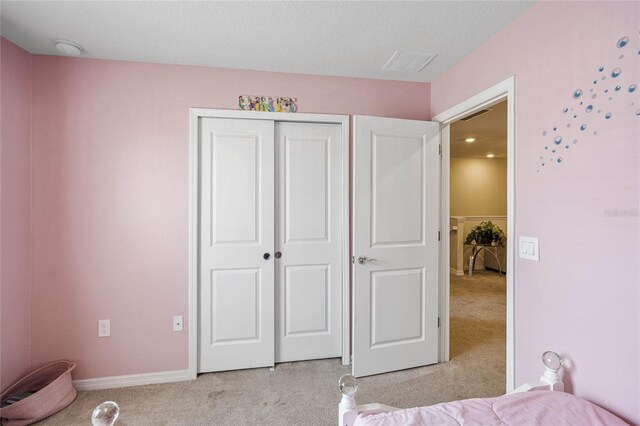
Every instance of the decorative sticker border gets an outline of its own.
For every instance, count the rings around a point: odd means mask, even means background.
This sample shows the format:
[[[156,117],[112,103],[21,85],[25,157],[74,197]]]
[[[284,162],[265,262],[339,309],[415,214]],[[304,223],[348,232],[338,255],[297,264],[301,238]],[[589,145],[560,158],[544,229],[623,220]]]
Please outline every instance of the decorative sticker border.
[[[238,104],[239,110],[248,111],[278,112],[289,113],[294,113],[297,111],[296,98],[284,97],[256,96],[246,95],[239,96]]]

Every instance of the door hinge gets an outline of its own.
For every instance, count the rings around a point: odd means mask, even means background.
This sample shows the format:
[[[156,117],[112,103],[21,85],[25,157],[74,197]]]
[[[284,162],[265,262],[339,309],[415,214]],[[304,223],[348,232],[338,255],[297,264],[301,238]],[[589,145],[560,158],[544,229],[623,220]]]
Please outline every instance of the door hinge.
[[[355,256],[352,256],[352,264],[355,264]]]
[[[441,239],[441,233],[442,232],[438,231],[438,241],[442,240]]]
[[[438,328],[440,328],[441,324],[440,317],[438,317]]]
[[[442,146],[443,145],[439,144],[439,155],[442,155]]]

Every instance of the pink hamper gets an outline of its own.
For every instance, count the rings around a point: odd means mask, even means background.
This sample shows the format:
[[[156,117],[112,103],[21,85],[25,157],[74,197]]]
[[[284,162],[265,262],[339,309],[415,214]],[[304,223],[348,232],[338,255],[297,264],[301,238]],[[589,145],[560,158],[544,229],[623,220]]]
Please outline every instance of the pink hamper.
[[[2,420],[2,425],[10,425],[15,426],[32,424],[53,414],[68,406],[75,399],[77,392],[72,384],[71,373],[77,364],[67,361],[57,361],[37,369],[21,379],[0,395],[0,402],[4,403],[12,395],[34,392],[30,395],[11,404],[0,408],[0,416]]]

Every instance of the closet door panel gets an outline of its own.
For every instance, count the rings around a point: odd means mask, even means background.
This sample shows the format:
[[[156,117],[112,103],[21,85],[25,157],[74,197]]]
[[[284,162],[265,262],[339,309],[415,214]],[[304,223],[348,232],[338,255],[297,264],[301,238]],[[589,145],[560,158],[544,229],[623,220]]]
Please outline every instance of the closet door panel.
[[[200,123],[200,181],[199,336],[199,372],[205,372],[269,366],[274,364],[274,178],[274,125],[273,121],[205,118]],[[263,258],[265,253],[271,254],[268,259]]]
[[[342,355],[342,300],[341,261],[342,165],[342,134],[340,125],[301,123],[275,123],[276,159],[276,251],[283,255],[276,261],[276,362],[335,357]]]

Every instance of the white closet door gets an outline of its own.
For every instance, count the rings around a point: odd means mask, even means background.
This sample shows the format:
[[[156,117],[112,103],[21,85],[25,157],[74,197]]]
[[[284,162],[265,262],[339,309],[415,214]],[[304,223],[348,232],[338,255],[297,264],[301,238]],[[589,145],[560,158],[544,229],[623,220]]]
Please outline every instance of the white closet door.
[[[375,117],[354,116],[354,253],[356,260],[354,267],[353,374],[357,377],[436,363],[438,359],[438,252],[440,136],[438,123]]]
[[[301,123],[276,123],[276,251],[282,255],[276,262],[276,362],[335,357],[342,355],[342,291],[341,268],[341,235],[343,203],[342,182],[342,134],[340,125]]]
[[[274,364],[274,157],[274,125],[273,121],[203,118],[200,129],[200,171],[201,185],[200,202],[199,371],[204,372],[270,366]],[[270,253],[269,259],[265,259],[265,253]]]

